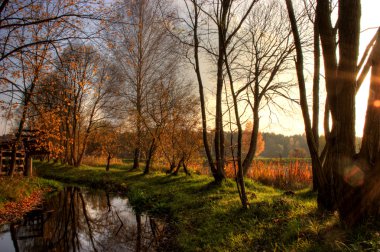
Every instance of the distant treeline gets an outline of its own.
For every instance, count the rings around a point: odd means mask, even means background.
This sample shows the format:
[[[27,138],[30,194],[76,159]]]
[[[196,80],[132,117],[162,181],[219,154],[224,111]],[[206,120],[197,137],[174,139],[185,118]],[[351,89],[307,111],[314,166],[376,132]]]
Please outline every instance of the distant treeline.
[[[259,155],[262,157],[295,157],[302,158],[310,156],[308,150],[308,148],[305,135],[301,135],[285,136],[281,134],[269,133],[262,133],[263,138],[265,145],[264,151]]]
[[[301,135],[285,136],[281,134],[269,133],[262,133],[263,139],[265,143],[265,147],[263,152],[259,155],[260,157],[279,158],[292,157],[301,158],[310,157],[307,145],[306,139],[306,135],[304,134]],[[323,150],[326,141],[324,136],[319,136],[319,153]],[[359,149],[360,147],[361,138],[357,136],[356,142],[358,143],[356,147]]]

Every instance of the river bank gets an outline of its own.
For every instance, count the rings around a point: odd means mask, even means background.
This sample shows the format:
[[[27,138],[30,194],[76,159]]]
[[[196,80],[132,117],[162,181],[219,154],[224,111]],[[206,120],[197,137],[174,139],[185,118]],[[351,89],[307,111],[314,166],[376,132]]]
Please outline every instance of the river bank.
[[[265,250],[296,251],[312,251],[377,249],[380,245],[380,239],[378,229],[378,223],[368,222],[353,230],[348,230],[341,226],[335,214],[321,213],[317,211],[315,194],[306,189],[289,193],[248,180],[246,184],[251,205],[248,210],[242,210],[234,181],[230,180],[225,181],[221,186],[213,186],[211,177],[198,175],[186,176],[181,174],[177,176],[169,176],[163,173],[154,173],[144,176],[141,171],[129,172],[130,165],[111,167],[110,171],[106,172],[104,167],[94,167],[84,166],[77,168],[54,164],[36,163],[38,175],[46,178],[96,188],[100,188],[126,195],[136,212],[146,212],[150,215],[165,216],[169,219],[175,231],[172,238],[178,246],[180,251],[261,251]]]
[[[17,175],[12,178],[5,176],[0,176],[0,225],[6,223],[13,222],[19,220],[28,212],[37,207],[41,203],[43,199],[45,194],[53,190],[61,189],[61,185],[55,181],[35,177],[31,178],[27,178],[22,176]]]

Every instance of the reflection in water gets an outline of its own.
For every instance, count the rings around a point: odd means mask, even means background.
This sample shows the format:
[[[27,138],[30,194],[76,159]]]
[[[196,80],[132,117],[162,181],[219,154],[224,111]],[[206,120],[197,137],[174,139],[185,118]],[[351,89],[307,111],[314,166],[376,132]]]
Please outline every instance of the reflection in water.
[[[155,251],[158,247],[166,228],[164,224],[145,215],[138,215],[133,212],[126,199],[111,196],[103,192],[92,193],[88,192],[82,192],[80,188],[69,187],[47,200],[41,209],[32,211],[25,216],[23,222],[11,224],[0,228],[0,250],[11,251]]]

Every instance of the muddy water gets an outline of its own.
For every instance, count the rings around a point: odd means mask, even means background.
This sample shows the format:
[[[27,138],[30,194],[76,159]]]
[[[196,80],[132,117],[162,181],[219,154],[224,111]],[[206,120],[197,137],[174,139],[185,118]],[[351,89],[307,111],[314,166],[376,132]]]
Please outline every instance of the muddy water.
[[[160,246],[165,235],[165,224],[146,215],[135,214],[128,203],[128,199],[98,191],[92,192],[74,187],[67,187],[62,191],[54,194],[47,198],[41,207],[27,214],[21,222],[0,226],[0,251],[99,251],[156,251]]]

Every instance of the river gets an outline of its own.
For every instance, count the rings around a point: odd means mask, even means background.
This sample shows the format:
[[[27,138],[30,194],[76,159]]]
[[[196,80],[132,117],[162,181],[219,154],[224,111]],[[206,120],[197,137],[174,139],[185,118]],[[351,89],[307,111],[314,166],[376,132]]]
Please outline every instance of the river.
[[[4,225],[0,227],[0,251],[4,252],[19,251],[139,251],[158,251],[165,239],[166,227],[165,222],[152,218],[145,214],[136,214],[128,202],[127,198],[109,194],[102,191],[91,191],[76,187],[66,187],[61,191],[50,195],[46,198],[41,206],[25,215],[23,221]]]

